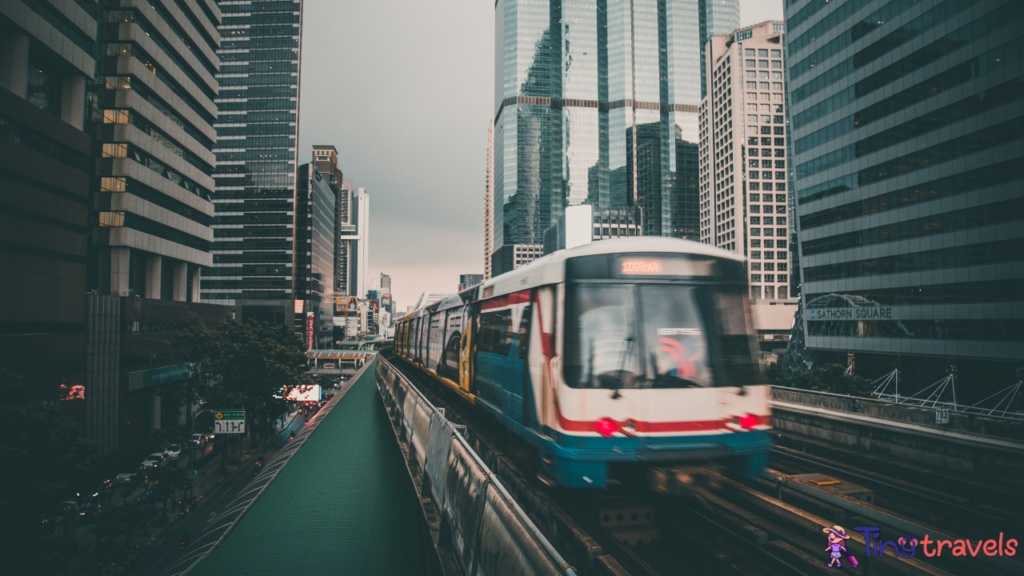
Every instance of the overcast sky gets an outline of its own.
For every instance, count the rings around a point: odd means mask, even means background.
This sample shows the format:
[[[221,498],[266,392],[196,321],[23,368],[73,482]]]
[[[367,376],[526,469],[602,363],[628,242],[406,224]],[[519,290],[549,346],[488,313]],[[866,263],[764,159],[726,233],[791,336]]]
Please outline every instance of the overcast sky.
[[[483,208],[487,129],[493,110],[494,2],[490,0],[426,2],[410,0],[304,0],[300,112],[299,163],[309,162],[313,144],[332,144],[337,147],[344,176],[370,193],[370,225],[369,288],[377,288],[381,272],[392,276],[392,290],[400,311],[415,302],[423,291],[454,292],[460,273],[483,273]],[[782,0],[741,0],[741,26],[783,17]]]

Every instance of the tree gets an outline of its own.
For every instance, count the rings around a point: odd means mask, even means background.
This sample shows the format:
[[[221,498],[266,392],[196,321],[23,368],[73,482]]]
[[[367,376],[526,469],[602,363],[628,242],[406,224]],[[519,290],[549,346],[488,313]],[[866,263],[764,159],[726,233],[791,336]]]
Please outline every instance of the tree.
[[[287,404],[280,396],[294,387],[309,385],[309,380],[304,374],[308,366],[303,343],[293,331],[284,325],[272,326],[250,320],[244,323],[230,321],[218,326],[222,333],[219,339],[202,330],[191,329],[181,334],[179,340],[189,351],[190,356],[203,359],[197,363],[195,392],[207,405],[218,409],[243,408],[246,412],[248,429],[255,439],[267,433],[271,422],[284,415]]]
[[[871,381],[860,376],[846,374],[846,367],[838,364],[829,364],[805,373],[795,372],[791,379],[786,379],[781,368],[774,363],[769,365],[766,374],[768,381],[774,385],[856,396],[869,397],[872,391]]]
[[[66,500],[72,491],[71,487],[80,481],[87,473],[86,461],[95,448],[83,439],[76,422],[56,403],[28,400],[18,377],[0,367],[0,480],[0,540],[6,567],[14,573],[30,573],[19,568],[32,568],[47,551],[46,532],[40,517],[55,510],[61,501]]]

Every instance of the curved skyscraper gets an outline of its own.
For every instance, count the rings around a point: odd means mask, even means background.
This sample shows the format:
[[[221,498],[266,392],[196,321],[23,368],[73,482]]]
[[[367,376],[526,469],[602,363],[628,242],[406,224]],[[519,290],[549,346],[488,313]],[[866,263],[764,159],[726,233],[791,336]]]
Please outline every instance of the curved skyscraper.
[[[601,0],[586,4],[516,0],[497,0],[495,8],[494,251],[513,244],[541,244],[544,230],[553,225],[567,206],[589,203],[599,210],[637,205],[643,212],[643,234],[697,238],[697,187],[678,184],[679,165],[697,168],[691,158],[698,140],[698,110],[704,90],[702,49],[710,35],[726,34],[738,27],[738,0]]]

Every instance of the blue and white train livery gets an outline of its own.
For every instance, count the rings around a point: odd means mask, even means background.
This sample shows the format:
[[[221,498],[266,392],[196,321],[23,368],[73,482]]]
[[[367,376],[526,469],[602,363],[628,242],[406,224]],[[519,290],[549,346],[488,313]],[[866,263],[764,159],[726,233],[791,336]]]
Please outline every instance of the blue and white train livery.
[[[617,466],[724,462],[749,475],[763,465],[769,442],[770,413],[767,389],[756,365],[744,261],[736,254],[694,242],[667,238],[639,237],[596,242],[555,253],[398,319],[395,339],[397,353],[437,379],[531,445],[543,475],[566,487],[605,487]]]

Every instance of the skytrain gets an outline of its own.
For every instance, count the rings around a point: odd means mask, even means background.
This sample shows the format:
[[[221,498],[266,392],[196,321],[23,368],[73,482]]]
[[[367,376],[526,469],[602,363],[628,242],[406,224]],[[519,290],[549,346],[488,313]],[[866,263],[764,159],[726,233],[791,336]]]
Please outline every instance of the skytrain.
[[[733,253],[695,242],[657,237],[633,237],[600,241],[557,252],[430,305],[423,306],[398,319],[395,337],[396,353],[436,379],[520,438],[530,449],[540,477],[547,482],[571,488],[604,488],[617,476],[631,470],[725,464],[741,474],[752,475],[762,467],[771,444],[767,434],[771,424],[768,391],[757,366],[744,259]]]

